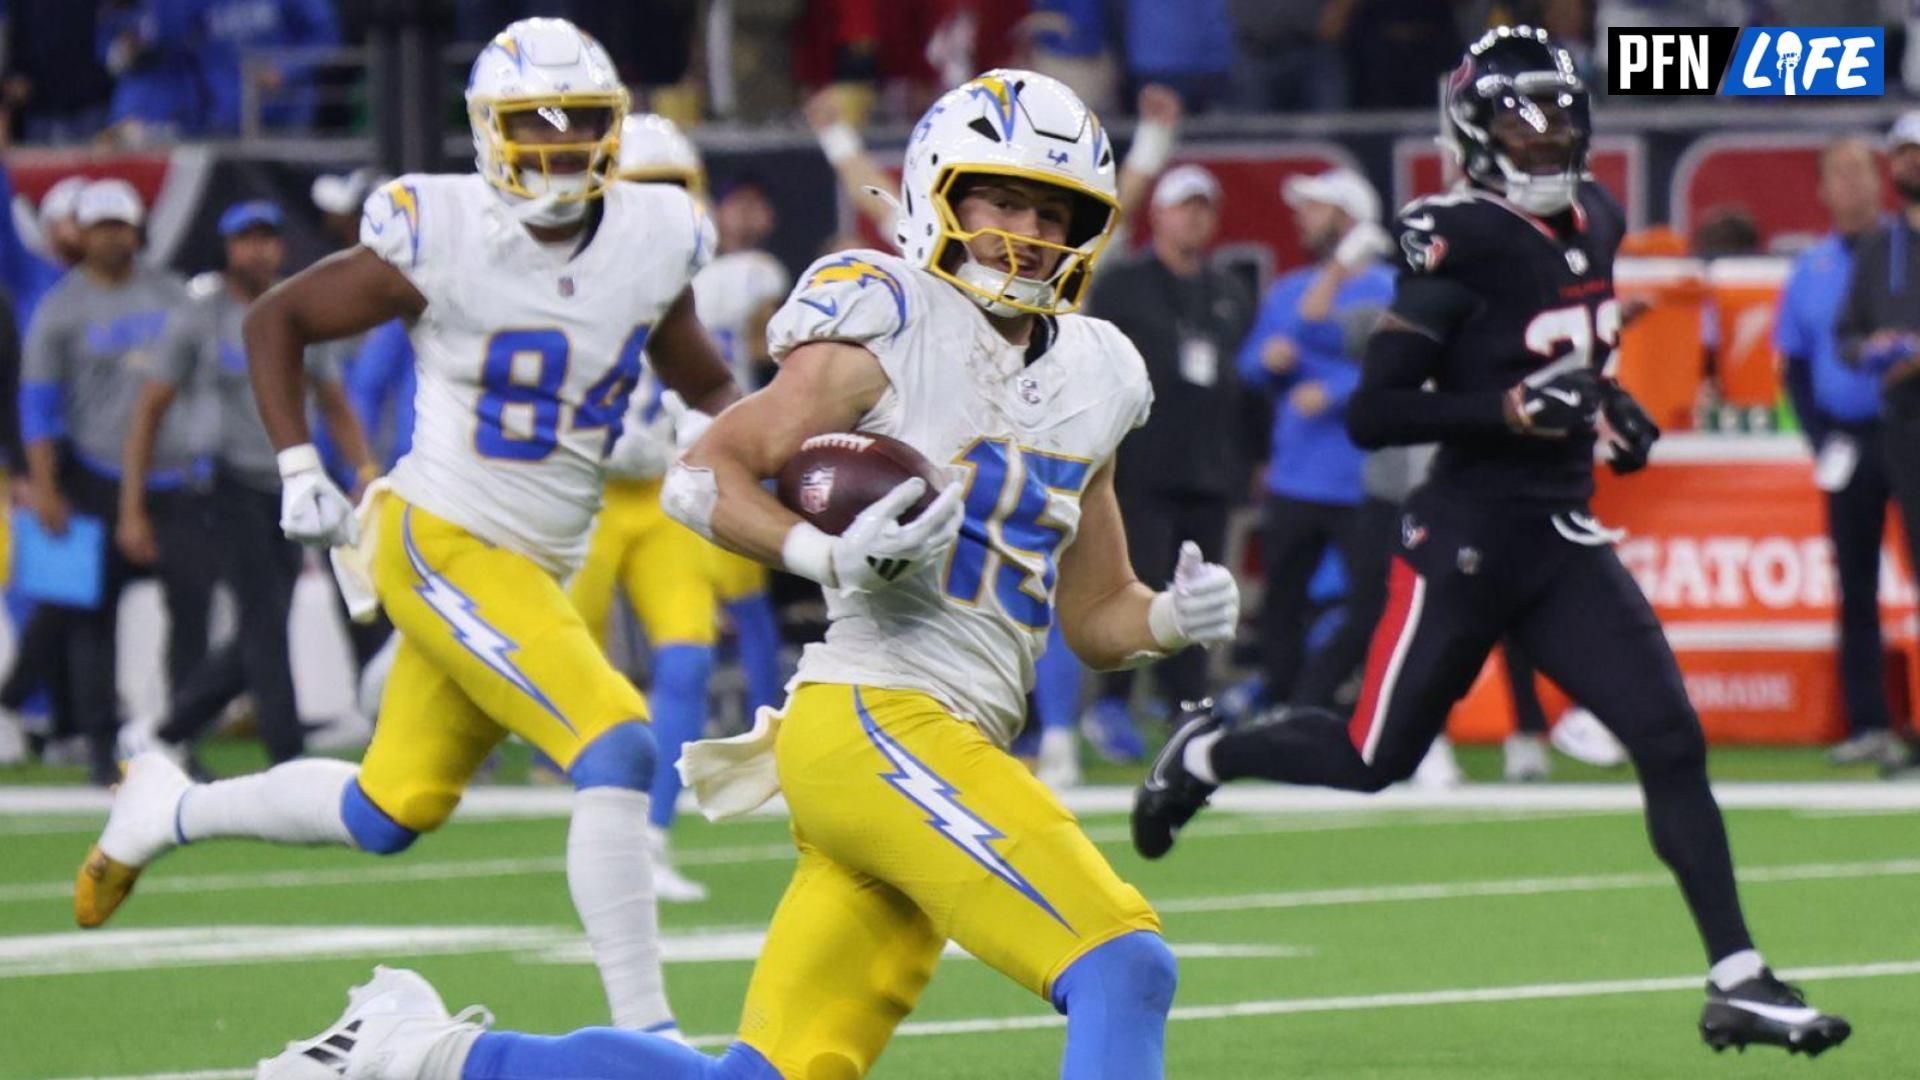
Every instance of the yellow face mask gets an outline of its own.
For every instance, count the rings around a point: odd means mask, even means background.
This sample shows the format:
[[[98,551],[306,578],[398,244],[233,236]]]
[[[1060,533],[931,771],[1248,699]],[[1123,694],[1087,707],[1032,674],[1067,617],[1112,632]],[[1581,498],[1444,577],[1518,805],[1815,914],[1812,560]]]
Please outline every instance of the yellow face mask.
[[[1074,312],[1081,304],[1095,264],[1110,239],[1120,211],[1116,200],[1098,191],[1064,182],[1060,177],[1016,167],[968,166],[964,172],[954,169],[943,176],[931,194],[941,236],[930,272],[983,302],[991,312],[1059,315]],[[969,230],[962,228],[950,197],[959,179],[983,176],[1006,176],[1043,184],[1071,193],[1076,204],[1066,243],[1053,242],[992,227]],[[1024,278],[1014,268],[1003,271],[987,267],[974,258],[967,245],[982,237],[997,237],[1005,246],[1008,267],[1017,267],[1016,246],[1059,254],[1058,261],[1046,279]],[[947,268],[955,244],[965,254],[957,269]]]
[[[486,180],[509,194],[529,199],[551,196],[563,204],[602,196],[618,159],[620,125],[629,105],[625,89],[616,92],[567,93],[505,100],[475,100],[469,107],[474,130],[487,140],[490,169]],[[553,140],[516,138],[530,130],[554,133]]]

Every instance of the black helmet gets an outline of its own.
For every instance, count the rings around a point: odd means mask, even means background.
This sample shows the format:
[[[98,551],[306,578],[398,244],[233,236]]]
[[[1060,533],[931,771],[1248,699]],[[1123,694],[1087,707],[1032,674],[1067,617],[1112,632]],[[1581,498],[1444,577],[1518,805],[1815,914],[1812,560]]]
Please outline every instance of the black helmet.
[[[1546,31],[1523,25],[1491,29],[1473,43],[1447,82],[1443,141],[1452,148],[1471,183],[1502,195],[1525,211],[1545,215],[1566,209],[1586,172],[1591,125],[1589,97],[1569,51],[1553,43]]]

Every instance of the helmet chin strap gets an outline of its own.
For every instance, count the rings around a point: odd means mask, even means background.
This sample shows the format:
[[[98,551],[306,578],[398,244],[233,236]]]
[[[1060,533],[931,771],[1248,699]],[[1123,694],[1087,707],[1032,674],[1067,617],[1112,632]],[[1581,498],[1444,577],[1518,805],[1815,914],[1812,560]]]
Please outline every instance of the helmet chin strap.
[[[1552,175],[1536,175],[1516,168],[1504,154],[1495,154],[1495,160],[1505,179],[1504,190],[1507,200],[1523,210],[1536,215],[1550,215],[1566,209],[1571,205],[1580,180],[1579,174],[1570,169]]]
[[[1003,272],[993,270],[978,262],[969,255],[956,272],[957,277],[983,291],[966,293],[991,315],[1008,317],[1031,313],[992,298],[990,294],[998,294],[1034,307],[1051,308],[1057,299],[1053,285],[1048,282],[1015,276],[1010,283]]]

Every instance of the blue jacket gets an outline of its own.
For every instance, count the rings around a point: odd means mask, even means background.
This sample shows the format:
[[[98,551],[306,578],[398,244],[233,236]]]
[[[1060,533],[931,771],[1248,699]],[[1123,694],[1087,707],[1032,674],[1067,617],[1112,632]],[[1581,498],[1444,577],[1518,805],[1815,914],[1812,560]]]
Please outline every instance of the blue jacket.
[[[1244,385],[1270,394],[1277,400],[1266,485],[1271,493],[1300,500],[1336,505],[1357,505],[1363,498],[1361,478],[1364,452],[1354,446],[1345,429],[1344,410],[1361,376],[1357,358],[1346,356],[1343,331],[1336,317],[1307,323],[1298,316],[1298,306],[1318,270],[1310,267],[1282,276],[1271,287],[1236,362]],[[1392,299],[1394,276],[1385,265],[1378,264],[1345,282],[1335,296],[1331,315],[1359,306],[1386,306]],[[1324,413],[1310,418],[1295,412],[1288,399],[1294,387],[1303,382],[1320,382],[1327,390],[1332,404]],[[1284,376],[1267,371],[1261,359],[1266,341],[1277,335],[1291,339],[1298,348],[1298,363]]]
[[[1780,299],[1775,328],[1775,344],[1791,365],[1804,361],[1806,371],[1788,369],[1787,382],[1806,434],[1817,444],[1833,423],[1861,423],[1877,418],[1881,405],[1876,378],[1847,364],[1841,357],[1835,327],[1848,294],[1853,258],[1848,244],[1837,234],[1831,234],[1796,258]]]

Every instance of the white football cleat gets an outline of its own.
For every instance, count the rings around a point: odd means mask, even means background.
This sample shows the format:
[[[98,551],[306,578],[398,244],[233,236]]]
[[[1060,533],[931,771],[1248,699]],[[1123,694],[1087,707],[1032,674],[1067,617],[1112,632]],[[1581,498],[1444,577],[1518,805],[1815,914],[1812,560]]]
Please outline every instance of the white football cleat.
[[[651,872],[657,899],[663,903],[696,903],[706,901],[709,892],[705,886],[682,875],[673,866],[669,839],[665,830],[649,824],[648,837],[651,856]]]
[[[1073,727],[1048,729],[1042,733],[1034,770],[1037,778],[1052,791],[1059,792],[1079,786],[1082,781],[1077,732]]]
[[[1550,739],[1555,749],[1580,762],[1600,768],[1614,768],[1627,764],[1628,756],[1623,746],[1592,712],[1576,705],[1563,713],[1550,732]]]
[[[1411,778],[1411,782],[1414,787],[1425,790],[1443,790],[1455,788],[1461,785],[1466,777],[1458,764],[1449,740],[1443,735],[1434,740]]]
[[[1529,782],[1545,780],[1550,775],[1551,767],[1546,738],[1539,735],[1517,732],[1505,740],[1503,751],[1503,775],[1507,782]]]
[[[376,966],[371,981],[349,991],[349,1007],[336,1022],[311,1039],[290,1043],[280,1055],[258,1062],[255,1080],[436,1080],[443,1075],[456,1076],[467,1046],[444,1045],[452,1035],[476,1035],[492,1022],[483,1009],[466,1009],[458,1016],[450,1016],[439,994],[422,976],[410,970]]]
[[[137,755],[123,767],[123,780],[117,787],[108,822],[77,873],[74,897],[75,917],[81,928],[94,928],[102,925],[127,898],[143,868],[180,842],[176,832],[178,808],[182,797],[194,784],[171,756],[155,750]]]

